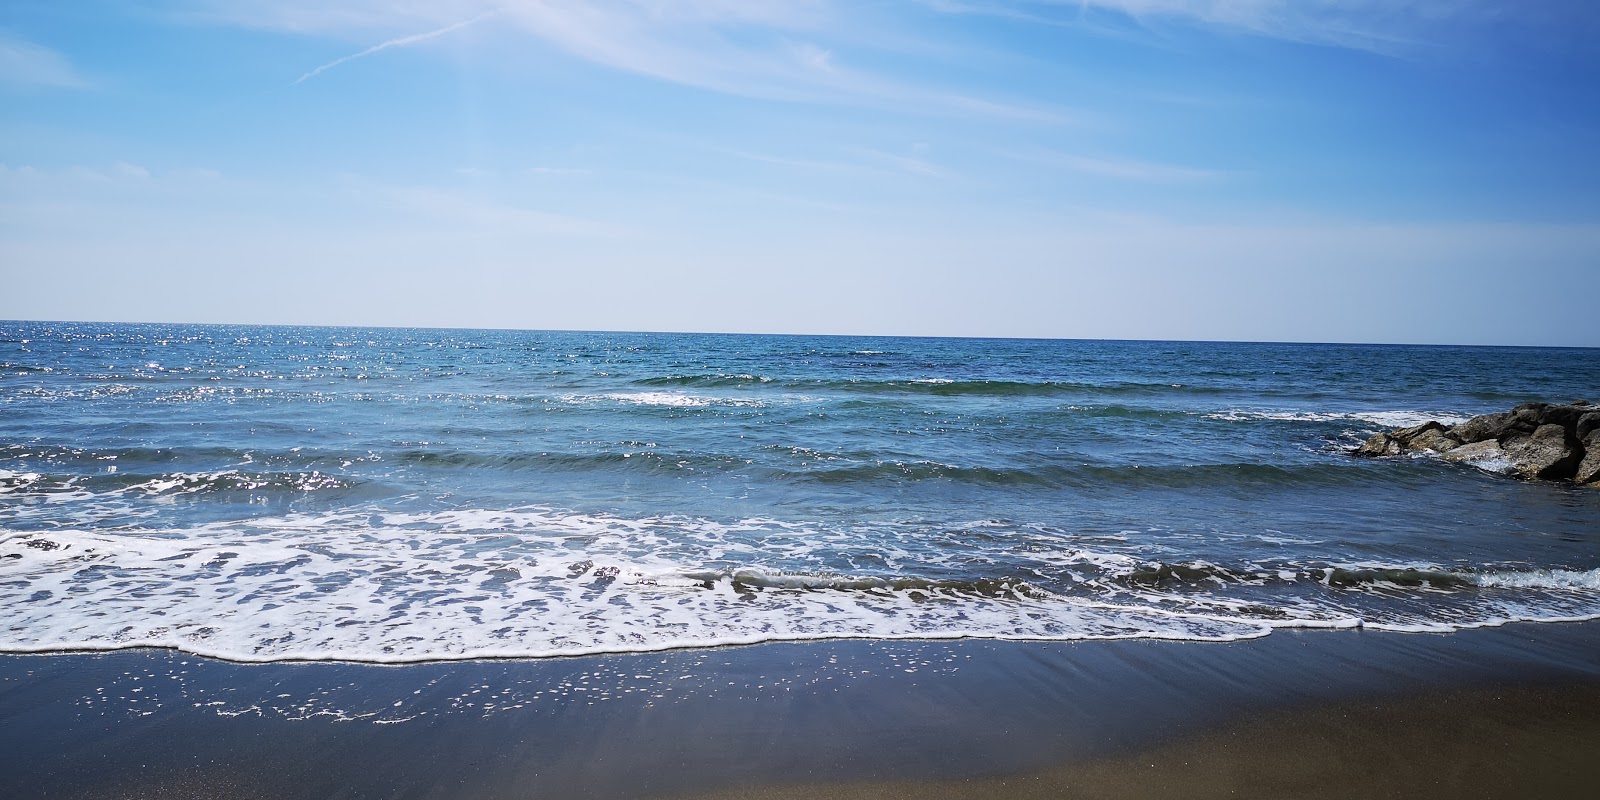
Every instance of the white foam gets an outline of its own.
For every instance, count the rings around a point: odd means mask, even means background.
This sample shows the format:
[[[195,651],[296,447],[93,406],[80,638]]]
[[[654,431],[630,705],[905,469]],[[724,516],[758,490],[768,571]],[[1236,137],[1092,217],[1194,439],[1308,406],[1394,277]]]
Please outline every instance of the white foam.
[[[1516,463],[1507,455],[1503,453],[1490,453],[1479,456],[1459,459],[1459,461],[1484,471],[1500,475],[1512,474],[1516,467]],[[1432,453],[1421,454],[1430,457],[1434,457]]]
[[[239,524],[131,532],[61,531],[38,534],[12,532],[0,545],[0,651],[49,651],[161,646],[243,661],[329,659],[386,662],[505,656],[540,656],[820,638],[1105,638],[1148,637],[1217,640],[1263,635],[1268,629],[1250,620],[1229,620],[1058,597],[1037,590],[992,596],[924,585],[920,590],[897,590],[870,576],[801,576],[759,567],[705,570],[706,558],[742,549],[729,535],[756,529],[777,540],[794,527],[759,519],[726,524],[690,518],[629,519],[528,509],[409,514],[290,516]],[[828,540],[846,532],[801,531],[791,541]],[[688,562],[674,555],[689,538],[699,543]]]
[[[531,657],[825,638],[1173,639],[1222,641],[1263,636],[1280,627],[1366,627],[1443,630],[1520,620],[1600,617],[1600,572],[1456,573],[1482,589],[1438,592],[1377,581],[1353,589],[1324,585],[1317,569],[1252,564],[1228,576],[1161,588],[1120,580],[1149,565],[1129,553],[1057,547],[1029,551],[1030,567],[967,583],[914,577],[975,568],[975,553],[941,556],[897,544],[897,535],[927,537],[926,530],[862,532],[759,518],[727,522],[685,516],[618,517],[536,507],[511,510],[456,510],[431,513],[300,514],[190,527],[135,530],[0,531],[0,652],[39,652],[159,646],[241,661],[320,660],[395,662],[488,657]],[[1348,568],[1444,570],[1433,565],[1356,564]],[[1056,576],[1053,590],[1005,574]],[[877,564],[862,571],[827,564]],[[1039,532],[1019,528],[1019,540]]]
[[[1524,572],[1498,572],[1471,576],[1479,586],[1490,587],[1574,589],[1583,589],[1600,591],[1600,568],[1586,571],[1554,570],[1539,570]]]
[[[569,394],[559,398],[564,402],[577,405],[588,405],[600,403],[618,403],[627,405],[689,408],[698,407],[766,407],[766,402],[757,399],[699,395],[677,392],[650,391],[646,392],[629,392],[589,395]]]
[[[43,477],[38,473],[27,472],[27,473],[4,469],[0,469],[0,494],[15,492],[26,492],[35,484]]]
[[[1454,425],[1466,421],[1469,417],[1455,412],[1406,410],[1343,412],[1295,411],[1245,409],[1236,409],[1205,414],[1205,418],[1229,421],[1268,420],[1304,422],[1321,422],[1351,420],[1366,422],[1389,428],[1411,427],[1435,420],[1447,425]]]

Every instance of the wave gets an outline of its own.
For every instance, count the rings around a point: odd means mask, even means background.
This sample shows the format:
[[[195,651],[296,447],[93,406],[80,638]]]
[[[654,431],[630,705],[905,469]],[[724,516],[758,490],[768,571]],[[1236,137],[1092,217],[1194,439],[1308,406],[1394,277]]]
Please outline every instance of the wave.
[[[682,387],[689,388],[734,388],[773,383],[772,378],[748,374],[731,374],[714,373],[708,374],[673,375],[636,379],[633,384],[644,386]]]
[[[23,493],[31,490],[40,483],[43,477],[40,473],[32,472],[23,472],[5,469],[0,469],[0,494],[13,493]]]
[[[1172,563],[1156,562],[1139,567],[1117,578],[1125,584],[1143,587],[1169,587],[1211,584],[1254,584],[1310,582],[1338,588],[1372,588],[1376,587],[1444,589],[1460,589],[1484,584],[1474,574],[1411,566],[1301,566],[1271,569],[1227,567],[1204,562]]]
[[[1390,630],[1449,630],[1508,622],[1600,618],[1600,570],[1453,569],[1421,564],[1232,564],[1144,561],[1128,553],[1077,550],[1027,556],[1006,570],[917,561],[878,570],[793,569],[776,566],[803,543],[831,556],[870,538],[848,530],[761,518],[728,522],[677,516],[631,518],[536,508],[418,513],[301,514],[181,528],[0,532],[0,652],[38,652],[160,646],[242,661],[325,660],[393,662],[492,657],[531,657],[825,638],[1175,639],[1221,641],[1262,636],[1282,627],[1369,627]]]
[[[519,452],[507,453],[413,449],[385,455],[385,460],[436,467],[451,467],[542,471],[555,473],[624,470],[647,472],[715,471],[724,472],[750,467],[752,460],[738,456],[663,449],[648,443],[640,443],[627,449],[584,453],[538,452]]]
[[[310,492],[332,489],[348,489],[359,483],[349,478],[315,472],[261,473],[230,469],[214,472],[173,473],[133,482],[128,489],[152,495],[182,495],[203,493],[248,492]],[[138,476],[127,475],[123,480],[136,480]]]
[[[1152,396],[1170,394],[1220,394],[1229,391],[1223,388],[1174,383],[1125,382],[1106,384],[1062,381],[964,380],[936,378],[896,379],[892,380],[776,378],[751,374],[706,373],[658,376],[639,379],[633,383],[643,386],[695,388],[733,388],[759,386],[807,391],[822,391],[898,395],[1014,397],[1072,395],[1103,396]]]
[[[688,571],[681,573],[682,577],[709,589],[724,581],[736,592],[751,589],[864,592],[907,592],[914,601],[940,597],[952,598],[971,597],[1019,599],[1023,598],[1042,599],[1051,597],[1049,593],[1020,578],[935,579],[916,576],[847,575],[835,573],[815,573],[767,570],[746,567],[711,571]]]
[[[358,458],[426,468],[546,473],[604,473],[677,475],[696,472],[723,474],[746,472],[770,483],[864,488],[939,482],[994,488],[1103,490],[1126,489],[1255,489],[1355,485],[1394,481],[1394,475],[1376,473],[1365,463],[1258,464],[1254,463],[1128,465],[1093,464],[957,465],[931,460],[874,459],[864,451],[831,452],[771,445],[747,456],[665,449],[646,442],[620,449],[591,452],[491,452],[415,449]],[[74,491],[102,494],[158,496],[235,493],[297,493],[354,488],[370,481],[347,473],[310,468],[260,472],[236,467],[217,470],[75,474],[0,469],[0,493],[26,494]],[[317,455],[311,462],[349,465],[351,458],[334,463],[337,456]]]
[[[985,486],[1092,489],[1125,488],[1282,488],[1302,486],[1348,485],[1392,480],[1392,476],[1375,476],[1361,464],[1335,463],[1275,464],[1248,463],[1123,465],[1067,464],[1018,466],[959,466],[928,460],[914,461],[882,461],[858,465],[779,471],[775,477],[782,480],[838,485],[944,481]]]
[[[0,470],[0,494],[47,494],[65,492],[87,492],[97,496],[114,495],[168,496],[237,493],[266,494],[295,494],[356,487],[364,482],[351,478],[314,471],[302,472],[256,472],[237,469],[216,471],[179,472],[158,474],[127,472],[87,475],[66,475]]]
[[[1448,425],[1460,424],[1470,417],[1456,412],[1407,410],[1340,412],[1299,411],[1280,411],[1249,409],[1235,409],[1204,414],[1209,419],[1228,421],[1247,421],[1264,420],[1302,422],[1359,421],[1388,428],[1410,427],[1432,420]]]
[[[768,406],[768,401],[749,398],[737,398],[696,395],[677,392],[632,392],[583,395],[579,394],[562,395],[560,401],[574,405],[619,404],[633,406],[651,406],[676,408],[731,407],[762,408]]]

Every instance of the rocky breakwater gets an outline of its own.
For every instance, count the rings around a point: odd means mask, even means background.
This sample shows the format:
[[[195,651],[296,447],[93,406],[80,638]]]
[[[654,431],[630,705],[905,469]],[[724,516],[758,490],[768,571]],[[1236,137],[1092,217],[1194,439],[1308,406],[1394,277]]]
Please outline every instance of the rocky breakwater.
[[[1374,435],[1353,452],[1358,456],[1393,456],[1408,453],[1436,454],[1446,460],[1471,464],[1487,470],[1509,474],[1526,479],[1563,480],[1600,489],[1600,406],[1585,401],[1567,404],[1528,403],[1507,412],[1477,416],[1451,427],[1434,420],[1417,426]]]

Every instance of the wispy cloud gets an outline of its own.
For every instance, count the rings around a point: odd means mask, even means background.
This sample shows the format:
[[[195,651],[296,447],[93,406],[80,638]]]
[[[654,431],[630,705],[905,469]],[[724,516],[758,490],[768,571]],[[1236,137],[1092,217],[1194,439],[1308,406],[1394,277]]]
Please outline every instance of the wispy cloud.
[[[1224,178],[1228,173],[1216,170],[1130,159],[1101,157],[1042,150],[1021,152],[1005,152],[1005,156],[1032,164],[1099,177],[1138,182],[1170,184],[1209,181]]]
[[[0,84],[16,87],[85,88],[90,84],[72,65],[66,57],[54,50],[0,29]]]
[[[346,63],[393,48],[414,45],[442,36],[477,23],[493,15],[494,12],[485,12],[474,17],[426,32],[390,39],[350,55],[345,56],[319,66],[304,74],[293,83],[297,85],[328,70]]]
[[[1293,41],[1397,54],[1438,44],[1440,39],[1464,29],[1496,29],[1507,26],[1555,29],[1583,22],[1590,31],[1600,27],[1600,18],[1586,0],[1520,4],[1509,4],[1495,0],[923,0],[928,7],[944,13],[989,15],[1047,24],[1097,25],[1115,20],[1151,29],[1170,24],[1186,24]]]
[[[523,170],[523,174],[530,176],[572,176],[589,175],[591,171],[585,168],[560,167],[548,166],[532,166]]]
[[[729,152],[733,156],[750,161],[810,172],[851,173],[877,172],[875,168],[868,168],[859,164],[828,160],[801,158],[738,150]]]
[[[863,107],[904,112],[1053,124],[1073,119],[1065,110],[953,90],[918,77],[864,68],[878,45],[860,31],[872,28],[867,7],[830,0],[438,0],[429,3],[410,0],[279,0],[189,0],[200,8],[190,18],[348,40],[363,36],[390,36],[381,43],[315,68],[295,81],[301,83],[333,67],[389,49],[424,42],[493,15],[504,21],[496,35],[521,35],[580,59],[610,69],[698,89],[764,100]],[[418,34],[407,31],[428,25],[439,26]]]
[[[931,177],[942,177],[947,174],[946,170],[924,157],[927,147],[920,145],[912,147],[913,154],[904,154],[872,149],[858,149],[853,152],[868,159],[882,164],[896,171],[912,175]]]

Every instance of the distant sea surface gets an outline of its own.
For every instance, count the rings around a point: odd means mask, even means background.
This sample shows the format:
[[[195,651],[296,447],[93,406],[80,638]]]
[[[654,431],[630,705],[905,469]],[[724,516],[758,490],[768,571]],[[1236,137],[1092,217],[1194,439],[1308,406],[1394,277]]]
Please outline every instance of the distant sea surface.
[[[308,659],[389,662],[482,657],[529,657],[813,638],[1242,639],[1289,627],[1358,627],[1431,633],[1520,621],[1600,618],[1600,491],[1518,480],[1431,458],[1355,459],[1347,450],[1378,429],[1504,410],[1524,401],[1600,400],[1600,350],[1568,349],[711,335],[0,322],[0,651],[34,652],[156,646],[245,661]]]

